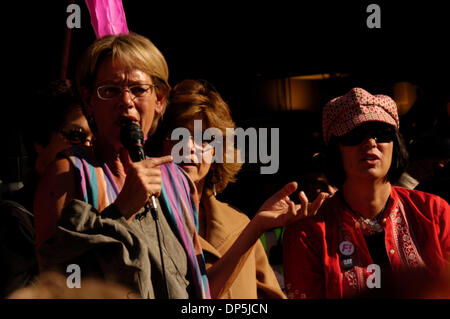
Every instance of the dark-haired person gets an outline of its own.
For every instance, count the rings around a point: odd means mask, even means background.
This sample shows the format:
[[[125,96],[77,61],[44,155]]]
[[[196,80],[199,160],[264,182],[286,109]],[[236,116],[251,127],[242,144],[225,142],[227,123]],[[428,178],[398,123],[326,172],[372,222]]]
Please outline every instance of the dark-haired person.
[[[31,166],[24,178],[23,187],[9,196],[6,200],[0,200],[0,274],[0,298],[4,298],[14,290],[33,284],[38,275],[38,268],[35,247],[35,235],[33,205],[33,200],[37,185],[45,170],[55,158],[56,154],[75,144],[81,144],[90,145],[92,135],[86,119],[81,110],[81,102],[74,97],[70,81],[52,81],[48,86],[37,92],[33,99],[36,106],[29,114],[29,118],[25,119],[27,132],[26,137],[26,145],[31,158]]]
[[[29,113],[31,114],[26,120],[27,124],[25,137],[27,149],[30,156],[32,165],[24,178],[24,187],[17,192],[12,199],[22,204],[25,208],[31,212],[33,211],[33,201],[36,188],[40,179],[51,162],[55,160],[57,154],[62,151],[69,148],[74,145],[83,145],[90,146],[92,142],[92,133],[89,127],[87,120],[82,111],[81,101],[76,97],[70,80],[60,80],[52,82],[46,87],[37,91],[34,101],[38,107]]]
[[[288,226],[284,236],[284,264],[287,293],[289,298],[352,298],[371,288],[387,286],[382,278],[395,278],[395,274],[420,273],[419,278],[437,278],[448,267],[450,254],[450,207],[446,201],[437,196],[392,185],[404,170],[407,160],[407,154],[398,131],[399,121],[396,104],[390,97],[383,95],[372,95],[361,88],[354,88],[347,93],[328,102],[323,109],[322,125],[328,160],[327,175],[330,181],[338,187],[339,191],[321,207],[317,215]]]
[[[438,136],[424,136],[419,138],[409,145],[410,163],[407,171],[403,174],[398,183],[399,186],[423,191],[437,195],[449,202],[450,198],[450,137]]]

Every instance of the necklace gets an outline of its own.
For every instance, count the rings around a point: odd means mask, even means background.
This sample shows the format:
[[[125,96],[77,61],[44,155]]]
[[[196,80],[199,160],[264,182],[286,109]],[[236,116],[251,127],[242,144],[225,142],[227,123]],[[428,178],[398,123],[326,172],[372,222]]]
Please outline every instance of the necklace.
[[[367,236],[371,236],[384,231],[383,227],[380,223],[378,219],[378,217],[373,219],[365,219],[364,217],[360,216],[358,220],[361,226],[364,235]]]
[[[384,207],[376,217],[372,219],[363,217],[360,213],[354,211],[346,201],[343,195],[341,194],[343,201],[347,207],[353,214],[356,221],[356,225],[361,227],[364,236],[371,236],[380,233],[384,231],[384,225],[386,221],[385,217],[380,223],[381,216],[382,217],[387,206],[390,200],[390,195]]]

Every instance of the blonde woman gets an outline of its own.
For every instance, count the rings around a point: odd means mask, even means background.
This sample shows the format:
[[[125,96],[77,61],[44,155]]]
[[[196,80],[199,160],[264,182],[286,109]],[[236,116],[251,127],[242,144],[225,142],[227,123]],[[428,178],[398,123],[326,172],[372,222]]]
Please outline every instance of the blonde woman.
[[[123,124],[132,122],[141,128],[145,137],[150,136],[156,128],[159,119],[165,110],[169,90],[167,65],[163,56],[149,39],[133,33],[128,35],[107,36],[97,40],[88,48],[80,64],[77,76],[77,84],[83,100],[84,110],[96,140],[92,148],[80,147],[72,148],[52,164],[43,178],[35,197],[36,231],[41,270],[52,270],[56,268],[65,272],[68,264],[79,264],[83,279],[89,276],[119,283],[137,292],[144,298],[209,298],[209,290],[203,258],[196,235],[189,227],[194,205],[189,199],[190,191],[183,171],[171,161],[171,156],[148,158],[139,162],[132,162],[127,150],[121,142],[120,135]],[[159,218],[153,218],[148,212],[147,203],[152,195],[156,198]],[[176,178],[181,184],[174,185],[170,182]]]

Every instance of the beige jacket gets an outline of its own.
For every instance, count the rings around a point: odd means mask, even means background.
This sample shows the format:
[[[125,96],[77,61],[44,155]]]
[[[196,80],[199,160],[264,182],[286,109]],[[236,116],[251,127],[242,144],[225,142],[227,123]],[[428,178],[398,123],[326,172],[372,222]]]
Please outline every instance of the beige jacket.
[[[225,203],[218,201],[210,191],[206,190],[201,199],[201,207],[206,214],[206,229],[205,234],[200,234],[200,241],[205,258],[207,268],[211,267],[232,245],[249,222],[249,218],[244,214],[238,211]],[[264,249],[259,239],[248,254],[248,257],[243,264],[238,265],[239,271],[234,272],[235,279],[231,283],[227,291],[221,298],[227,299],[286,298],[282,291],[271,267]]]

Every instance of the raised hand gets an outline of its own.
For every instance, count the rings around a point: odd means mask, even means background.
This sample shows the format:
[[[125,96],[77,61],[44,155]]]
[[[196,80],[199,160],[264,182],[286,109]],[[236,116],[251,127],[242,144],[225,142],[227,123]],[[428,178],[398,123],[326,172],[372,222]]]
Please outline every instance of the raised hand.
[[[297,188],[297,182],[292,182],[287,184],[280,190],[272,196],[263,204],[254,217],[241,233],[230,249],[211,267],[207,271],[211,289],[211,295],[215,298],[220,298],[226,289],[223,287],[228,287],[231,285],[230,281],[234,278],[232,274],[240,269],[238,266],[243,264],[249,255],[249,250],[259,239],[264,232],[272,228],[285,225],[298,219],[308,216],[315,215],[328,194],[322,192],[313,203],[309,204],[306,196],[300,194],[301,205],[296,205],[289,197]]]
[[[329,197],[328,193],[320,193],[312,203],[309,203],[307,196],[302,190],[299,194],[301,204],[295,204],[289,197],[297,188],[297,182],[290,182],[272,196],[262,205],[253,219],[258,227],[259,233],[263,233],[269,229],[286,225],[302,218],[315,215],[325,200],[325,199]]]

